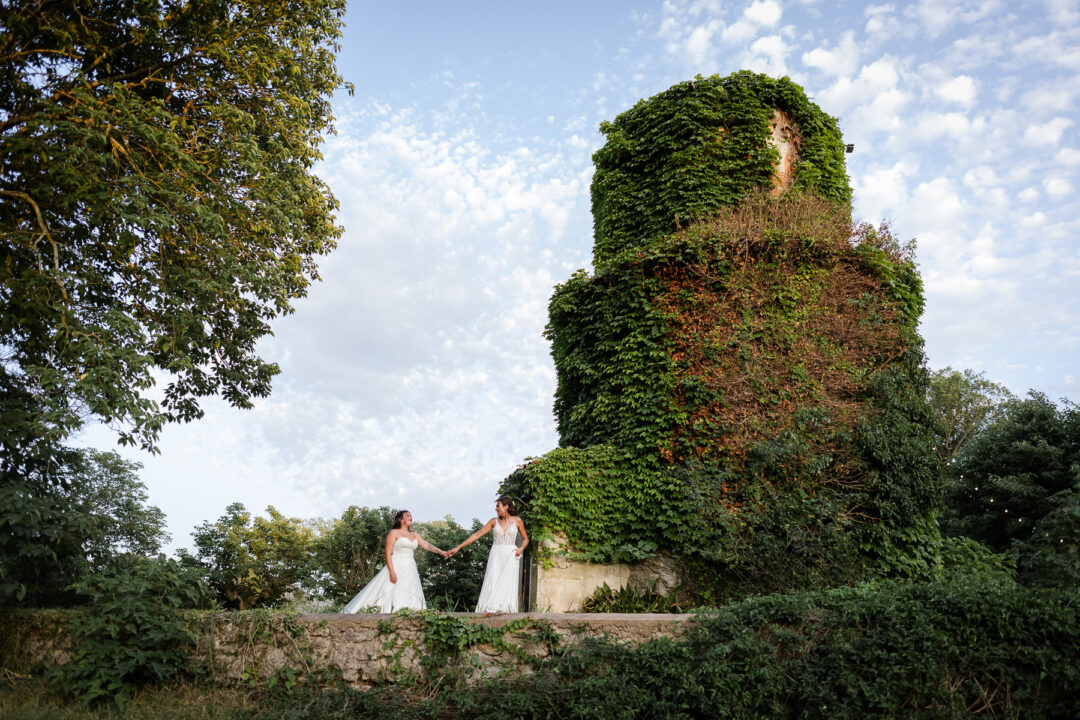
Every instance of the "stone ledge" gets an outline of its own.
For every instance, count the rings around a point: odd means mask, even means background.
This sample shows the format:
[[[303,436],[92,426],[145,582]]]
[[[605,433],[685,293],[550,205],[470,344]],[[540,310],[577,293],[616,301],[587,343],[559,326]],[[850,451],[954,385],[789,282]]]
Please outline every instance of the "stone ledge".
[[[217,675],[232,679],[266,677],[285,668],[301,669],[311,664],[338,667],[345,682],[362,688],[425,674],[424,660],[431,653],[425,642],[426,622],[422,616],[386,614],[345,615],[339,614],[307,614],[294,617],[307,633],[299,640],[278,629],[271,633],[256,631],[249,616],[225,613],[212,617],[210,624],[201,634],[195,659],[212,667]],[[463,613],[440,613],[439,617],[448,617],[492,628],[502,627],[526,618],[551,629],[566,647],[587,638],[608,637],[621,642],[640,643],[659,637],[681,637],[694,621],[694,615],[547,613],[487,614]],[[547,644],[541,641],[535,624],[504,635],[502,648],[491,643],[472,646],[452,663],[469,677],[480,678],[499,674],[532,672],[532,664],[550,656]]]
[[[426,675],[424,660],[430,652],[425,640],[427,624],[423,616],[384,614],[357,615],[217,612],[190,616],[197,645],[189,657],[193,668],[202,668],[220,680],[249,682],[257,678],[266,678],[284,669],[303,671],[318,667],[337,667],[344,681],[360,688]],[[640,643],[659,637],[681,637],[695,621],[694,614],[629,614],[529,613],[505,614],[439,613],[443,616],[496,629],[526,618],[534,622],[502,636],[500,647],[492,643],[472,646],[450,664],[468,677],[479,678],[500,674],[533,672],[533,664],[551,656],[539,624],[556,634],[564,647],[588,638],[608,637],[621,642]],[[66,629],[66,615],[45,612],[39,618],[33,613],[8,618],[16,626],[7,628],[8,650],[20,657],[19,672],[43,670],[70,660],[71,651]]]

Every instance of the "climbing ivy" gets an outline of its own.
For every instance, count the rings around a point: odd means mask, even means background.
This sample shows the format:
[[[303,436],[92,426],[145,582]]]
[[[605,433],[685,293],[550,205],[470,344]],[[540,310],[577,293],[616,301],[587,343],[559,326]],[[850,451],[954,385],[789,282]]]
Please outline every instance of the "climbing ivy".
[[[922,577],[936,572],[938,534],[932,517],[942,489],[941,469],[934,456],[921,341],[915,328],[923,306],[921,283],[907,248],[887,229],[852,224],[847,207],[804,192],[772,197],[760,192],[687,228],[618,253],[593,275],[579,272],[554,291],[547,333],[558,373],[555,409],[562,447],[522,467],[506,480],[503,490],[528,499],[527,519],[539,532],[563,537],[565,553],[590,561],[637,561],[665,548],[698,564],[699,593],[720,591],[724,597],[789,588],[831,586],[877,574]]]
[[[633,457],[610,445],[596,445],[586,448],[560,448],[525,464],[504,480],[502,492],[529,500],[522,514],[529,525],[534,547],[540,548],[541,560],[549,559],[544,553],[544,540],[551,538],[568,539],[571,545],[563,550],[576,559],[597,562],[641,560],[651,556],[664,544],[665,530],[680,523],[681,503],[670,473],[656,462],[651,466],[633,462]]]
[[[769,143],[775,111],[786,112],[797,128],[798,159],[792,189],[813,191],[822,197],[846,204],[852,198],[844,163],[844,145],[836,121],[808,99],[800,86],[786,78],[777,79],[742,70],[724,78],[713,76],[680,83],[619,115],[614,121],[600,124],[608,142],[592,156],[596,167],[592,187],[595,242],[594,259],[597,270],[626,247],[637,247],[715,213],[720,207],[733,206],[753,191],[771,188],[779,153]]]

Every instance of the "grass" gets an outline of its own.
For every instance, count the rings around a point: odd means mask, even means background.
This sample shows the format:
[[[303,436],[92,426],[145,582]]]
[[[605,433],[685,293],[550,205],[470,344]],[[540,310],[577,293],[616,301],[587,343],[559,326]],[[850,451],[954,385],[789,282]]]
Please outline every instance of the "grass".
[[[107,706],[88,708],[52,692],[44,679],[10,675],[0,683],[0,720],[232,720],[251,707],[245,689],[215,687],[193,682],[174,683],[166,686],[148,687],[138,690],[122,711]]]

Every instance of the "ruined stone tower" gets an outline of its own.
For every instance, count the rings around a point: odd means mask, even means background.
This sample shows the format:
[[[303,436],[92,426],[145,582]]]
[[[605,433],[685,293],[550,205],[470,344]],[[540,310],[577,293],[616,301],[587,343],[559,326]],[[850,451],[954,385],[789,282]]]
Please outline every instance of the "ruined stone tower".
[[[527,500],[526,519],[543,542],[535,608],[557,610],[573,609],[602,582],[615,586],[653,579],[699,599],[840,583],[877,575],[916,575],[930,570],[936,533],[932,515],[942,481],[931,447],[921,341],[915,328],[922,309],[921,283],[907,250],[883,229],[852,225],[842,137],[833,118],[826,115],[792,81],[743,72],[680,83],[600,126],[608,141],[593,157],[594,271],[580,271],[554,290],[547,332],[559,377],[554,406],[561,446],[508,476],[501,489]]]

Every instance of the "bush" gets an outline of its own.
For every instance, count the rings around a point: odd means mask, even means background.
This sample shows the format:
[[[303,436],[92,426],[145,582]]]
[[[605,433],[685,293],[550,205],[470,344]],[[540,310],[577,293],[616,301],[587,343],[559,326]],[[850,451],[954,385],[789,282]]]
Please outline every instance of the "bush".
[[[191,571],[185,570],[174,560],[160,556],[156,559],[134,556],[119,557],[102,573],[89,576],[75,584],[76,591],[90,600],[90,608],[83,614],[73,616],[70,625],[76,644],[73,660],[50,673],[50,678],[58,689],[88,704],[107,699],[122,707],[136,685],[175,678],[186,664],[188,648],[195,638],[178,612],[181,608],[206,606],[209,601],[209,591]]]
[[[588,640],[562,657],[549,675],[498,688],[497,694],[522,693],[522,706],[538,706],[538,695],[559,704],[569,717],[617,717],[684,718],[883,718],[906,717],[961,718],[983,713],[990,717],[1073,718],[1080,716],[1080,665],[1080,622],[1075,593],[1032,591],[1021,586],[987,585],[964,578],[931,583],[870,585],[819,592],[768,596],[745,601],[702,616],[700,624],[683,639],[658,639],[636,647]]]
[[[551,656],[528,673],[467,684],[448,667],[408,684],[362,691],[341,687],[329,692],[304,684],[264,697],[252,715],[262,717],[500,718],[827,718],[833,720],[876,718],[916,718],[1019,717],[1048,720],[1080,717],[1080,665],[1080,621],[1075,592],[1033,590],[1015,583],[987,584],[964,572],[949,579],[921,584],[890,583],[755,598],[704,613],[682,638],[661,638],[635,646],[605,638],[583,639],[565,648],[553,648]],[[466,628],[458,618],[426,614],[428,652],[450,647],[464,649],[491,641],[491,628],[475,623]],[[965,544],[960,552],[980,553]]]
[[[583,601],[582,611],[589,613],[682,613],[684,609],[677,600],[678,588],[666,595],[661,594],[655,590],[655,583],[651,583],[640,589],[632,586],[627,586],[613,590],[606,582]]]

